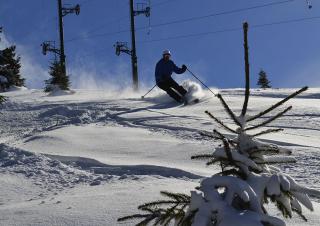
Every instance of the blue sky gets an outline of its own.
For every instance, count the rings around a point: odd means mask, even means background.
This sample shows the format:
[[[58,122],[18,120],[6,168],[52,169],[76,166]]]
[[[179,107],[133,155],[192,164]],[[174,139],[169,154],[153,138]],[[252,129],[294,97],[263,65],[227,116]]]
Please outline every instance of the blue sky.
[[[274,87],[299,87],[303,85],[320,86],[319,66],[320,58],[320,19],[315,19],[294,23],[290,23],[259,27],[253,26],[303,18],[320,16],[320,0],[310,0],[313,9],[308,8],[305,0],[293,0],[281,4],[260,8],[208,17],[207,18],[162,26],[156,25],[183,19],[236,10],[276,2],[284,2],[284,0],[205,0],[198,1],[190,0],[151,0],[151,29],[140,29],[136,32],[139,78],[142,84],[152,87],[154,80],[154,66],[160,58],[163,49],[170,49],[172,53],[172,58],[177,65],[185,64],[195,73],[209,85],[221,88],[244,87],[243,36],[241,28],[243,21],[249,21],[249,44],[250,48],[251,84],[255,86],[259,70],[263,68],[267,73]],[[63,0],[64,4],[74,5],[78,3],[82,6],[80,16],[71,14],[64,17],[67,62],[68,70],[74,87],[78,88],[99,87],[110,84],[123,86],[131,84],[131,68],[130,57],[124,54],[116,56],[113,46],[116,41],[127,41],[130,47],[129,16],[129,0]],[[27,80],[27,85],[32,88],[40,88],[44,86],[43,81],[48,76],[46,72],[52,55],[42,56],[40,44],[46,40],[58,40],[57,0],[0,0],[0,25],[4,27],[4,36],[1,43],[1,47],[13,43],[17,45],[17,52],[22,56],[24,67],[23,73]],[[233,31],[194,36],[185,38],[167,39],[172,37],[218,31],[227,29],[234,29]],[[149,19],[141,15],[136,17],[136,27],[141,28],[149,25]],[[191,74],[173,76],[179,80],[192,79]],[[137,2],[149,2],[142,0]]]

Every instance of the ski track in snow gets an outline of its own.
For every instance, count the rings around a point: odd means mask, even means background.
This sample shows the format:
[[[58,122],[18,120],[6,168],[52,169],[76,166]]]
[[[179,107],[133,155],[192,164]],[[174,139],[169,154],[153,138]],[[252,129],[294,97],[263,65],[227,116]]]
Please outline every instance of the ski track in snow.
[[[64,96],[47,97],[40,90],[27,90],[7,93],[10,99],[0,108],[1,133],[0,142],[0,175],[22,175],[40,188],[38,199],[68,189],[74,189],[81,184],[98,185],[105,183],[117,183],[122,180],[130,180],[137,181],[172,178],[189,182],[196,181],[202,176],[178,163],[175,168],[168,165],[158,165],[152,159],[144,164],[109,164],[103,163],[96,159],[80,156],[64,156],[57,154],[39,153],[35,154],[21,149],[21,145],[39,141],[56,142],[66,142],[62,139],[45,134],[72,126],[97,125],[107,127],[135,128],[147,130],[156,136],[171,136],[182,144],[189,141],[200,146],[208,147],[205,152],[209,152],[220,143],[199,136],[199,131],[211,131],[218,126],[205,115],[203,111],[208,110],[231,126],[232,121],[226,115],[218,100],[206,93],[205,101],[195,105],[185,107],[180,106],[163,96],[157,94],[142,100],[137,97],[123,98],[112,98],[104,95],[102,91],[78,91],[73,95],[69,95],[65,100]],[[320,145],[320,94],[317,93],[320,89],[314,89],[291,101],[293,109],[284,117],[269,125],[270,128],[278,127],[286,129],[281,133],[263,136],[260,138],[291,148],[298,163],[289,165],[279,165],[285,172],[291,175],[299,182],[313,188],[320,189],[320,177],[319,170],[320,155],[319,151]],[[268,91],[262,90],[254,90],[250,99],[248,113],[252,115],[275,103],[293,91],[285,89]],[[234,111],[240,112],[243,99],[243,90],[239,89],[221,90],[221,93]],[[185,165],[193,164],[189,156],[184,156]],[[0,199],[0,205],[6,201]],[[198,165],[205,165],[201,161]],[[192,167],[198,167],[195,163]]]
[[[132,98],[128,99],[114,99],[84,102],[72,101],[68,102],[64,101],[48,101],[41,101],[41,96],[36,102],[28,101],[28,98],[21,101],[10,100],[5,104],[1,110],[0,118],[2,123],[1,130],[1,139],[6,143],[11,145],[26,139],[36,139],[37,135],[45,131],[49,131],[72,125],[78,125],[100,123],[107,126],[119,125],[128,127],[148,129],[150,131],[169,134],[181,139],[187,139],[202,140],[218,145],[213,141],[205,140],[199,134],[200,131],[211,131],[216,125],[201,111],[208,108],[212,112],[227,122],[231,122],[229,118],[226,118],[219,102],[213,98],[206,102],[187,108],[191,114],[185,113],[184,109],[169,100],[158,103],[156,98],[147,98],[143,101],[139,99]],[[302,139],[309,134],[316,132],[320,135],[320,119],[319,121],[320,111],[317,105],[310,109],[310,105],[304,106],[294,105],[294,109],[287,114],[291,117],[284,117],[272,124],[272,126],[288,129],[283,134],[290,134],[290,132],[297,135],[296,131],[301,130],[298,136]],[[297,149],[298,163],[290,171],[298,171],[294,174],[300,175],[299,178],[303,178],[301,171],[303,164],[308,164],[311,168],[313,160],[316,165],[320,158],[317,151],[313,145],[296,145]],[[239,103],[235,103],[234,96],[240,95],[242,97],[242,91],[232,90],[222,90],[222,94],[231,99],[231,105],[236,111],[241,109]],[[289,91],[278,94],[262,94],[257,91],[257,93],[253,92],[254,96],[271,97],[282,97],[290,93]],[[250,115],[258,111],[249,107]],[[313,182],[319,182],[319,178],[312,177],[315,181]],[[36,91],[32,91],[31,95],[35,93],[41,95]],[[310,152],[311,155],[305,155],[305,152]],[[314,186],[319,183],[311,183],[310,185]],[[312,98],[317,96],[311,93]],[[317,175],[317,172],[310,172]],[[266,99],[270,102],[270,98]],[[281,143],[286,145],[286,142]]]

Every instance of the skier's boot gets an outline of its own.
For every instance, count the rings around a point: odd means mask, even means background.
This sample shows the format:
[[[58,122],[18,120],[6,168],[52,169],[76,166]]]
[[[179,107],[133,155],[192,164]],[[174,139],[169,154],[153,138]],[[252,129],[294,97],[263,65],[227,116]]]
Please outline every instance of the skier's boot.
[[[182,103],[185,105],[189,105],[187,104],[189,103],[187,97],[186,99],[186,95],[184,95],[183,97],[182,95],[181,101],[182,99]]]

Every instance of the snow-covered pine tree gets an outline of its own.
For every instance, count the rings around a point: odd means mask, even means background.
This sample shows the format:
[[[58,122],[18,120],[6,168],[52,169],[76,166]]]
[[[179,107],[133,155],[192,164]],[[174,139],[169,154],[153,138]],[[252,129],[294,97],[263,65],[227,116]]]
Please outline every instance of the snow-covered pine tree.
[[[57,59],[54,59],[51,64],[49,68],[49,73],[51,77],[50,79],[46,80],[45,81],[46,86],[44,90],[46,92],[51,92],[58,89],[63,90],[69,90],[69,86],[70,84],[68,76],[63,72],[63,69],[60,63]]]
[[[246,83],[244,102],[240,116],[236,116],[220,94],[216,95],[227,113],[238,129],[231,128],[206,110],[206,114],[225,130],[234,135],[229,137],[216,130],[212,132],[203,132],[201,135],[222,141],[222,146],[215,149],[212,153],[193,156],[192,159],[200,159],[207,160],[207,165],[220,164],[221,172],[217,173],[210,177],[202,179],[200,186],[191,191],[191,195],[161,192],[168,199],[143,204],[137,208],[145,212],[120,218],[117,221],[143,220],[135,225],[168,225],[173,222],[177,225],[212,226],[286,226],[285,222],[281,219],[269,215],[266,209],[266,204],[273,201],[285,218],[291,217],[294,211],[305,220],[307,220],[302,213],[302,205],[312,211],[313,207],[308,195],[320,197],[320,192],[298,184],[292,177],[284,173],[273,164],[287,164],[296,162],[295,158],[291,157],[291,151],[273,144],[260,141],[257,137],[264,134],[282,131],[282,129],[268,129],[257,132],[251,132],[272,122],[291,110],[292,106],[286,107],[278,113],[266,119],[261,118],[276,109],[294,97],[305,91],[309,87],[304,87],[263,111],[253,116],[246,115],[250,93],[249,61],[247,35],[248,24],[244,22],[245,76]]]
[[[24,86],[25,79],[21,78],[20,71],[21,65],[20,60],[20,56],[16,56],[15,49],[16,51],[16,46],[12,46],[7,48],[1,51],[0,60],[0,75],[1,75],[7,78],[8,82],[8,87],[13,86],[17,86],[19,87]]]
[[[265,71],[261,69],[259,73],[259,77],[258,80],[257,85],[261,87],[260,88],[266,89],[267,88],[271,88],[270,82],[267,77],[267,75]]]

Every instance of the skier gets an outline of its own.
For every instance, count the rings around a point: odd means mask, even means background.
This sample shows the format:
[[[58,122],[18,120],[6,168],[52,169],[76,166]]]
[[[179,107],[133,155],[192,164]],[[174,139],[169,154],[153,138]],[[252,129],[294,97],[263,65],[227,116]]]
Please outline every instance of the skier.
[[[167,94],[178,102],[181,103],[185,102],[185,98],[184,98],[187,91],[174,80],[173,80],[171,76],[174,71],[176,74],[180,74],[184,73],[187,69],[186,65],[182,64],[182,68],[177,67],[174,62],[171,59],[170,61],[171,53],[169,50],[164,50],[163,53],[163,58],[156,64],[155,73],[156,83],[158,87],[167,92]]]

